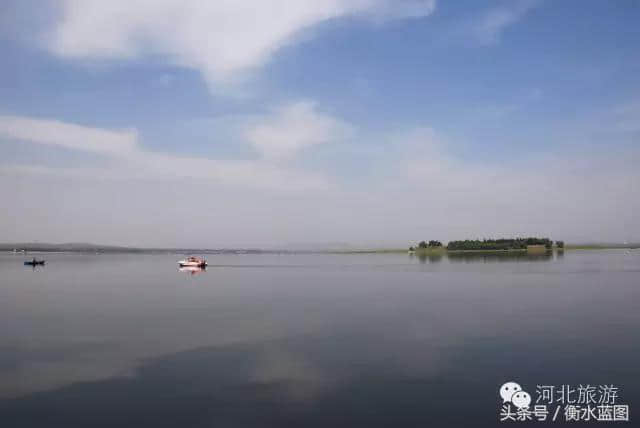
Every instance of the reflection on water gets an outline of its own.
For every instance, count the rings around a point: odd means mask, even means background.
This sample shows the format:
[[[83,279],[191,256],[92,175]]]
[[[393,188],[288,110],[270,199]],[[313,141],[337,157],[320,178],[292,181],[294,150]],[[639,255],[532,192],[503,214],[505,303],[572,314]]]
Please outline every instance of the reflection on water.
[[[206,271],[206,267],[188,266],[183,266],[178,268],[179,271],[188,273],[193,276],[196,275],[200,274]]]
[[[10,257],[0,256],[0,311],[2,315],[0,351],[0,416],[3,427],[63,427],[352,426],[498,426],[498,386],[511,379],[533,390],[536,384],[614,384],[620,387],[621,399],[633,409],[640,405],[640,344],[637,340],[640,257],[615,252],[569,252],[548,257],[443,257],[422,259],[405,255],[216,255],[216,268],[194,278],[176,271],[173,256],[109,256],[57,255],[45,271],[24,270]]]
[[[554,259],[554,253],[550,251],[548,252],[533,253],[523,252],[469,252],[452,252],[447,254],[447,257],[453,262],[481,262],[485,263],[496,262],[531,262],[550,261]]]
[[[418,253],[417,256],[420,263],[424,264],[428,262],[431,263],[437,263],[443,260],[443,254],[432,254]],[[413,253],[409,256],[414,257]]]
[[[462,251],[460,252],[445,252],[423,253],[413,253],[409,254],[410,259],[416,257],[422,264],[429,263],[438,263],[446,259],[452,262],[482,263],[495,262],[525,262],[550,261],[564,256],[564,251],[552,252],[530,253],[517,251],[475,252],[471,251],[467,252]]]

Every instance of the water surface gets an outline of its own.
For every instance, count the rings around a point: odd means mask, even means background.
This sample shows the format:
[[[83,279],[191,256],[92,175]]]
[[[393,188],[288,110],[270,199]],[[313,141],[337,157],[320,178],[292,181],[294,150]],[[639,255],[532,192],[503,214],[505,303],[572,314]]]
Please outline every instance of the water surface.
[[[633,417],[640,404],[640,300],[640,252],[618,251],[568,251],[563,255],[503,258],[495,256],[413,257],[403,254],[336,255],[213,255],[209,270],[196,276],[176,270],[177,255],[112,255],[48,254],[45,268],[25,267],[21,256],[0,254],[0,426],[128,427],[377,426],[498,426],[498,388],[504,381],[515,380],[532,390],[536,384],[616,384]]]

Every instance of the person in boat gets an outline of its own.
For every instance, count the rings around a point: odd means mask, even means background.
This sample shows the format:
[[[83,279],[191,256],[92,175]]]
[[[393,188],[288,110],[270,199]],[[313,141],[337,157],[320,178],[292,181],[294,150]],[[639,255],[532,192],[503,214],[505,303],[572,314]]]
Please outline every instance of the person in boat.
[[[32,264],[34,264],[35,266],[36,262],[36,258],[34,257],[32,260]]]

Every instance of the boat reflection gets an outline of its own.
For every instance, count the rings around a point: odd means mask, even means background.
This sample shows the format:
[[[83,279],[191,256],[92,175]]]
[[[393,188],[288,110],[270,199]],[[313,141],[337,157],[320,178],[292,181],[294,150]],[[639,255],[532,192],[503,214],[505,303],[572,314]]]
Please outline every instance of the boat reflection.
[[[184,267],[180,267],[177,269],[181,272],[187,272],[192,276],[198,275],[204,272],[206,272],[206,267],[192,266],[182,266]]]

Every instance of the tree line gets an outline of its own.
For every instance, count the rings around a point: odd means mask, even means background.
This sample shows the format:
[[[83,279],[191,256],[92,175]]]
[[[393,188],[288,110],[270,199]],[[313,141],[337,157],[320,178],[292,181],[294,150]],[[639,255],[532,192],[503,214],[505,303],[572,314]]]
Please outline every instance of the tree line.
[[[543,245],[546,249],[551,249],[553,245],[553,241],[548,238],[528,237],[526,238],[496,239],[470,240],[457,240],[451,241],[447,244],[446,248],[453,251],[460,250],[525,250],[530,245]],[[440,241],[434,240],[419,242],[417,248],[422,249],[443,247],[443,245]],[[564,248],[564,241],[556,241],[557,248]],[[413,246],[408,249],[413,252],[415,249]]]
[[[527,237],[529,238],[499,239],[467,240],[450,241],[447,246],[447,250],[512,250],[525,249],[530,245],[543,245],[549,250],[554,242],[547,238]]]
[[[443,247],[443,244],[439,241],[435,240],[431,240],[429,241],[420,241],[416,247],[420,249],[433,248]],[[415,247],[412,246],[408,249],[411,251],[415,251]]]

